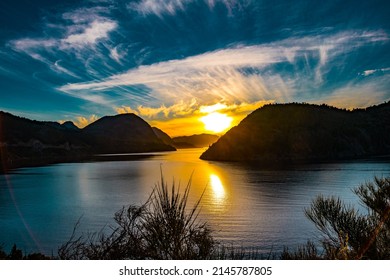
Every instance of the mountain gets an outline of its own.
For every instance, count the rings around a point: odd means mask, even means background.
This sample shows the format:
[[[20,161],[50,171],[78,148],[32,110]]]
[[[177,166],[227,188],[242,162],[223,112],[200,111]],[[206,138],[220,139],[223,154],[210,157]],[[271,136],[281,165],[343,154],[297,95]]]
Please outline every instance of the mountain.
[[[180,148],[196,148],[207,147],[216,142],[219,138],[218,136],[210,134],[196,134],[198,135],[184,136],[174,137],[173,139],[175,147]]]
[[[56,122],[45,122],[29,120],[30,119],[15,116],[9,113],[0,111],[0,127],[1,131],[0,136],[0,143],[9,145],[10,146],[18,144],[28,146],[28,142],[39,142],[43,145],[54,145],[58,146],[67,142],[71,144],[80,145],[84,144],[80,138],[80,135],[77,130],[61,125]]]
[[[82,131],[85,141],[98,153],[124,153],[141,152],[164,151],[169,151],[176,150],[172,147],[163,143],[163,141],[157,137],[151,126],[141,118],[133,114],[122,114],[114,116],[106,116],[85,127]]]
[[[133,114],[104,117],[91,124],[83,129],[79,129],[71,122],[64,123],[35,121],[24,118],[18,117],[8,113],[0,111],[0,164],[0,170],[4,170],[15,167],[39,165],[49,163],[73,161],[86,159],[97,153],[129,153],[138,152],[169,151],[176,150],[173,147],[165,144],[156,136],[149,124],[140,118]]]
[[[74,123],[70,121],[67,121],[62,124],[60,125],[63,127],[67,129],[76,130],[76,131],[80,129],[74,124]]]
[[[252,161],[268,163],[283,162],[318,161],[351,159],[374,156],[390,155],[390,102],[376,106],[350,111],[339,109],[325,105],[294,104],[281,104],[267,105],[251,113],[237,126],[231,129],[206,151],[201,155],[201,159],[227,161]]]
[[[167,145],[174,147],[176,147],[175,146],[174,142],[170,136],[163,131],[156,127],[152,127],[153,130],[156,136],[160,139]]]
[[[166,144],[172,146],[176,148],[196,148],[207,147],[214,143],[218,140],[219,137],[215,135],[207,134],[203,134],[187,136],[181,136],[172,138],[167,134],[161,130],[153,126],[153,130],[157,136],[159,138]]]
[[[31,165],[38,165],[42,163],[73,160],[83,157],[90,152],[88,145],[83,141],[79,131],[59,124],[55,122],[43,122],[35,121],[24,118],[18,117],[8,113],[0,111],[0,160],[2,163],[0,170],[12,167]]]

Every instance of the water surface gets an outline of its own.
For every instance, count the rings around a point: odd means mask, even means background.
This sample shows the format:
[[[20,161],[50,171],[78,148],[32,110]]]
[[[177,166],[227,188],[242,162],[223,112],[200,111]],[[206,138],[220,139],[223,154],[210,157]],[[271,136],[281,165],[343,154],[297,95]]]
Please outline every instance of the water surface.
[[[369,181],[375,176],[390,176],[390,162],[378,161],[363,161],[292,166],[281,169],[265,169],[233,163],[226,163],[203,161],[198,158],[203,149],[186,149],[175,152],[160,153],[125,161],[104,161],[81,163],[70,163],[30,168],[22,168],[5,175],[0,175],[0,242],[7,251],[14,243],[26,252],[40,251],[50,255],[56,255],[58,247],[69,238],[77,221],[82,219],[77,232],[94,232],[109,228],[114,223],[112,218],[115,212],[125,205],[143,203],[148,197],[152,189],[160,179],[160,169],[170,185],[173,181],[183,189],[191,178],[190,205],[196,201],[204,191],[200,218],[208,222],[213,230],[216,238],[229,244],[250,248],[257,247],[260,253],[280,252],[284,246],[294,247],[305,242],[309,239],[318,239],[318,232],[304,215],[304,208],[309,206],[313,198],[320,194],[338,196],[347,202],[361,208],[356,197],[351,190],[362,183]]]

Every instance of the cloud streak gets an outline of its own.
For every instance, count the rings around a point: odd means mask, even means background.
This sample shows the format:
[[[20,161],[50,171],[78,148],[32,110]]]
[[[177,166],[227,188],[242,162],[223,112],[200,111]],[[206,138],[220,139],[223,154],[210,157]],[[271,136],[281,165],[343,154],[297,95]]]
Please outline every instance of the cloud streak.
[[[100,40],[108,38],[109,33],[117,28],[117,23],[113,21],[109,20],[101,21],[95,20],[86,27],[81,33],[71,34],[66,38],[61,40],[60,46],[65,49],[67,48],[82,47],[94,45]]]
[[[159,16],[161,16],[166,13],[173,15],[175,14],[177,10],[184,10],[184,6],[188,3],[193,1],[191,0],[143,0],[139,2],[133,2],[128,4],[128,8],[136,11],[141,14],[145,15],[150,14],[155,14]]]
[[[108,19],[103,20],[95,20],[87,25],[77,28],[78,32],[75,33],[68,31],[70,34],[62,38],[24,38],[11,41],[10,45],[15,51],[24,52],[33,57],[33,54],[47,50],[60,49],[58,50],[78,49],[88,47],[93,47],[101,40],[109,39],[109,33],[113,31],[117,28],[117,22]],[[77,29],[73,26],[66,26],[67,30]]]
[[[319,103],[325,103],[336,107],[349,109],[358,108],[364,108],[378,104],[385,100],[390,102],[390,94],[388,90],[390,83],[389,74],[378,79],[371,80],[363,84],[359,84],[349,83],[343,87],[337,89],[325,96],[320,99],[322,100],[315,100],[313,99],[309,102]]]
[[[162,105],[158,107],[152,107],[140,105],[135,109],[134,109],[129,106],[122,106],[116,108],[116,112],[120,114],[129,113],[134,113],[150,119],[155,118],[164,118],[169,119],[167,118],[177,117],[188,116],[195,113],[198,109],[200,105],[194,98],[189,102],[181,101],[175,104],[168,106]]]
[[[137,2],[132,2],[127,5],[128,9],[133,10],[145,16],[152,14],[162,17],[165,15],[175,15],[179,11],[184,11],[189,4],[202,1],[196,0],[142,0]],[[245,6],[249,5],[252,1],[248,0],[244,1],[230,0],[202,0],[210,9],[213,9],[217,3],[222,3],[227,9],[230,14],[234,6]]]
[[[97,6],[92,8],[81,8],[61,14],[60,16],[56,15],[52,21],[56,23],[46,22],[43,29],[44,36],[38,37],[26,37],[9,41],[7,46],[19,53],[23,53],[40,62],[47,65],[51,69],[56,72],[61,72],[73,77],[77,77],[71,69],[66,69],[65,67],[57,65],[59,58],[68,59],[74,57],[85,62],[89,59],[91,52],[94,52],[97,57],[101,56],[100,50],[97,49],[101,43],[109,42],[111,34],[118,29],[118,22],[109,17],[110,9],[106,7],[101,7]]]
[[[390,71],[390,68],[380,68],[382,69],[377,69],[365,70],[362,74],[362,75],[368,77],[366,76],[370,76],[376,73],[385,73]]]
[[[317,36],[287,39],[269,44],[265,44],[250,46],[238,46],[206,53],[181,59],[162,62],[150,65],[140,66],[130,70],[123,74],[113,75],[108,78],[98,81],[68,84],[58,89],[83,99],[86,93],[88,98],[92,95],[99,96],[101,92],[115,90],[119,87],[129,87],[141,84],[149,88],[158,105],[164,103],[170,106],[180,101],[194,100],[203,104],[214,104],[220,102],[231,104],[246,102],[250,103],[260,100],[276,100],[280,102],[289,102],[299,95],[302,83],[309,83],[319,86],[323,81],[323,71],[329,68],[329,62],[334,60],[340,54],[354,51],[360,47],[378,43],[384,43],[388,41],[387,34],[382,31],[370,32],[359,32],[344,32],[329,36]],[[305,70],[297,68],[293,76],[273,69],[276,65],[289,65],[295,68],[302,61],[308,61],[310,57],[315,58],[316,62]],[[128,98],[132,98],[131,93]]]

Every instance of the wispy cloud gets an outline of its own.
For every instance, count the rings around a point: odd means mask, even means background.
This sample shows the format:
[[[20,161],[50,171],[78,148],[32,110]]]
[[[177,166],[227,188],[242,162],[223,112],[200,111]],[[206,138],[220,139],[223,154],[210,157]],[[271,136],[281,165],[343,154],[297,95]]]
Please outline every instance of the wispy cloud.
[[[63,73],[74,78],[80,79],[80,77],[78,75],[62,66],[61,65],[61,60],[57,60],[52,66],[52,69],[57,72]]]
[[[11,41],[10,45],[15,51],[24,52],[33,57],[33,54],[36,54],[42,51],[51,50],[66,50],[72,48],[94,47],[99,40],[104,40],[109,38],[109,33],[117,28],[117,24],[115,21],[108,19],[102,20],[95,20],[90,23],[75,28],[75,26],[66,26],[69,34],[63,37],[53,38],[24,38]],[[77,30],[76,32],[72,32],[71,30]]]
[[[323,97],[321,100],[317,101],[317,103],[325,103],[336,107],[343,108],[351,109],[356,108],[363,108],[375,105],[380,103],[384,101],[390,101],[390,94],[388,90],[389,82],[388,77],[384,77],[381,81],[376,80],[363,84],[356,85],[354,84],[349,84],[344,87],[338,89],[328,95]],[[383,80],[387,78],[387,81]]]
[[[108,38],[108,34],[112,31],[117,28],[117,23],[111,20],[100,21],[96,20],[91,23],[80,33],[72,34],[65,38],[61,40],[60,46],[63,48],[67,48],[82,47],[90,45],[95,45],[98,40],[106,39]]]
[[[226,109],[228,106],[225,104],[219,103],[215,103],[217,104],[206,106],[201,106],[199,109],[200,112],[203,113],[210,113],[215,112]]]
[[[114,75],[102,80],[84,83],[75,83],[62,86],[58,89],[83,99],[86,95],[89,99],[92,91],[97,96],[102,92],[123,87],[135,86],[141,84],[149,88],[154,98],[157,107],[163,103],[169,106],[194,99],[199,103],[208,105],[220,102],[229,104],[252,103],[259,100],[275,100],[279,102],[293,101],[303,84],[311,82],[312,87],[322,83],[323,70],[329,68],[329,62],[342,53],[351,52],[363,46],[375,43],[388,41],[388,36],[384,31],[368,32],[345,32],[328,36],[314,36],[287,39],[269,44],[265,44],[250,46],[238,46],[206,53],[178,60],[167,61],[138,67],[130,70],[123,74]],[[301,69],[297,69],[293,75],[274,70],[273,67],[282,63],[297,67],[301,60],[308,60],[309,56],[316,59],[316,63],[312,66],[308,65],[303,74]],[[127,98],[132,98],[130,93]],[[166,109],[161,108],[161,113]]]
[[[167,14],[170,15],[175,15],[179,11],[185,10],[187,5],[194,2],[198,2],[203,1],[201,0],[142,0],[137,2],[132,2],[128,4],[128,8],[136,11],[141,14],[145,15],[154,14],[160,17]],[[233,0],[203,0],[204,3],[212,10],[218,2],[225,5],[229,13],[231,13],[234,6],[248,5],[252,0],[241,1]]]
[[[42,37],[25,37],[9,41],[7,45],[16,52],[25,54],[38,61],[46,65],[52,70],[57,73],[64,73],[75,78],[80,78],[74,71],[59,64],[59,59],[67,59],[75,57],[83,63],[87,72],[88,62],[92,53],[97,57],[103,57],[98,49],[100,43],[104,43],[109,42],[112,32],[118,29],[118,22],[110,18],[110,8],[97,6],[90,8],[79,8],[75,10],[65,12],[60,15],[52,15],[52,23],[48,19],[42,27]],[[111,49],[108,43],[103,49]],[[118,56],[112,59],[119,59],[119,54]]]
[[[188,116],[192,114],[197,111],[200,106],[194,98],[189,102],[181,101],[168,107],[164,105],[157,107],[152,107],[140,105],[134,109],[129,106],[122,106],[115,108],[116,112],[120,114],[127,113],[133,113],[150,119],[155,118],[163,118],[161,117],[168,118],[175,117]]]
[[[382,74],[390,71],[390,68],[382,68],[380,69],[375,69],[367,70],[363,71],[362,75],[364,76],[368,76],[372,75],[376,73],[380,73]]]
[[[30,38],[25,38],[21,39],[15,40],[10,43],[12,47],[19,51],[25,51],[27,52],[31,50],[35,50],[43,48],[52,48],[58,45],[57,40],[53,39],[44,39],[40,38],[36,39]]]
[[[165,13],[168,13],[172,15],[175,14],[178,9],[183,10],[185,5],[188,3],[194,1],[192,0],[141,0],[143,1],[136,2],[132,2],[128,4],[128,8],[131,9],[135,10],[140,13],[145,15],[148,14],[155,14],[159,16],[160,16]]]
[[[118,49],[118,46],[115,47],[110,50],[110,57],[118,63],[122,64],[121,63],[122,55]]]
[[[261,100],[250,103],[243,102],[238,104],[228,104],[230,105],[218,103],[210,106],[201,106],[198,110],[202,113],[216,112],[232,114],[237,115],[245,115],[267,104],[273,103],[276,101],[274,100]]]

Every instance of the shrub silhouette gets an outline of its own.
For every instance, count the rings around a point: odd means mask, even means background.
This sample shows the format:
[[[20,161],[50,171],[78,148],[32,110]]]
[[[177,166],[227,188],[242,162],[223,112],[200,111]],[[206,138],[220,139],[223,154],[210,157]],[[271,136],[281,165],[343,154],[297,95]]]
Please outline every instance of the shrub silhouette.
[[[37,253],[23,254],[22,250],[17,248],[16,244],[14,244],[8,254],[4,251],[3,247],[0,244],[0,260],[47,260],[52,259],[48,256],[46,256],[40,253]]]
[[[323,236],[321,243],[324,251],[321,256],[311,241],[306,245],[301,247],[295,252],[291,252],[286,248],[282,255],[282,259],[314,259],[318,258],[333,259],[390,259],[390,177],[385,178],[374,178],[374,182],[369,182],[361,185],[353,191],[359,198],[361,203],[366,207],[367,213],[363,214],[351,206],[347,206],[338,198],[334,197],[326,198],[322,196],[318,196],[312,203],[310,208],[305,211],[306,216],[312,221],[321,232]]]
[[[59,248],[59,259],[97,259],[101,260],[109,259],[212,259],[215,243],[209,227],[198,219],[200,198],[191,209],[186,209],[191,183],[191,179],[181,195],[180,188],[175,186],[174,181],[170,189],[161,174],[161,182],[156,185],[147,201],[142,206],[134,206],[124,207],[115,214],[116,226],[108,236],[102,233],[75,237],[76,226],[69,241]]]

